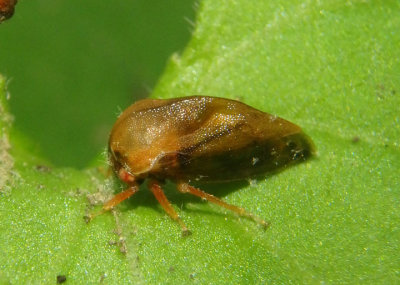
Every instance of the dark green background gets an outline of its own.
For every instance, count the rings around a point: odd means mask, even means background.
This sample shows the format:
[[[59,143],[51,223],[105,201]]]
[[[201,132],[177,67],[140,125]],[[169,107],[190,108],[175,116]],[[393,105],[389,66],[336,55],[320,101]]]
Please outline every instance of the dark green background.
[[[95,0],[81,1],[40,1],[19,1],[14,17],[0,26],[0,73],[10,79],[8,89],[12,95],[10,101],[11,111],[15,117],[15,127],[33,139],[43,155],[56,165],[82,167],[86,165],[105,149],[109,131],[119,112],[135,100],[146,96],[151,92],[169,57],[172,53],[181,51],[189,39],[195,12],[194,1],[180,0],[176,1],[99,1]]]

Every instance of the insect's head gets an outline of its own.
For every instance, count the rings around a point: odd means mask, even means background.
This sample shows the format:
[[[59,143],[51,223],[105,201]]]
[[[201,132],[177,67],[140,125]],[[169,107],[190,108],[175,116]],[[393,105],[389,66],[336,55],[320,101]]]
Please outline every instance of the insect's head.
[[[131,174],[131,172],[126,162],[125,161],[124,157],[118,149],[114,149],[110,143],[108,150],[109,161],[112,168],[117,177],[121,180],[129,184],[131,184],[138,181],[135,176],[136,175]]]

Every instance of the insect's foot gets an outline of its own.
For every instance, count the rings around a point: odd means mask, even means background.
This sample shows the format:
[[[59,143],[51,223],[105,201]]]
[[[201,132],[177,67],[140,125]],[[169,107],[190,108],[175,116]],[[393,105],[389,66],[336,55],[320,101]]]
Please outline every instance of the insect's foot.
[[[192,235],[192,232],[186,228],[187,229],[183,229],[181,235],[182,237],[186,237]]]
[[[88,214],[83,217],[83,218],[86,224],[88,224],[93,218],[94,217],[90,214]]]
[[[103,214],[104,213],[108,211],[103,208],[99,211],[98,212],[92,213],[87,214],[83,217],[86,223],[88,224],[90,222],[96,217]]]
[[[270,227],[270,224],[271,226],[270,222],[262,221],[261,225],[265,231],[266,230]]]

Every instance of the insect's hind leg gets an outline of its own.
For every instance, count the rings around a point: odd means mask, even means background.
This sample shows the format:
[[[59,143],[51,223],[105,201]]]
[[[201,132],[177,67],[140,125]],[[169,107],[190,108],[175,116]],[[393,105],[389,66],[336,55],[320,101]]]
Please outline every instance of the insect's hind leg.
[[[175,211],[165,195],[160,185],[157,181],[151,180],[149,183],[149,187],[152,192],[158,201],[167,213],[171,218],[179,223],[182,229],[182,236],[187,236],[191,234],[191,233],[183,222],[180,218],[176,211]]]
[[[177,185],[178,190],[183,193],[189,193],[196,196],[218,205],[234,212],[241,216],[244,216],[256,222],[266,228],[269,226],[269,223],[258,217],[248,212],[244,209],[227,203],[220,199],[214,196],[203,191],[188,184],[183,182],[178,182]]]

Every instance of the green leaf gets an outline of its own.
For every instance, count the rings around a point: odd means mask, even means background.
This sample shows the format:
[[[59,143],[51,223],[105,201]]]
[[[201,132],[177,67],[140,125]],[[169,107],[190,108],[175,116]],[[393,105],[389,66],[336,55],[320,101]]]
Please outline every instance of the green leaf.
[[[115,214],[103,214],[86,225],[82,218],[93,203],[107,199],[111,192],[121,187],[95,169],[80,171],[74,169],[46,168],[47,163],[32,150],[32,145],[21,135],[10,129],[10,116],[2,108],[2,136],[0,154],[7,159],[1,165],[1,181],[6,181],[0,192],[0,281],[24,284],[33,280],[43,283],[55,282],[57,275],[64,275],[73,283],[96,283],[102,279],[109,283],[238,283],[398,283],[400,279],[399,261],[400,227],[399,195],[400,159],[399,132],[400,53],[400,4],[396,1],[305,1],[206,1],[201,2],[192,39],[181,56],[174,54],[151,97],[166,98],[197,94],[237,98],[264,111],[278,115],[300,125],[314,141],[319,153],[315,158],[260,181],[246,185],[221,185],[209,190],[226,200],[270,221],[272,226],[265,232],[252,222],[212,205],[176,193],[173,184],[166,184],[167,194],[194,235],[181,239],[179,226],[171,221],[144,186],[138,194],[119,206]],[[5,98],[5,82],[2,78],[0,97]]]

